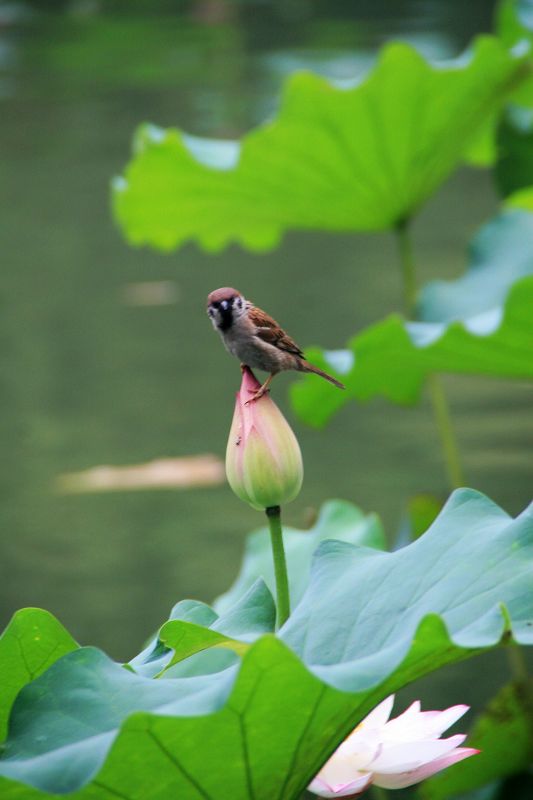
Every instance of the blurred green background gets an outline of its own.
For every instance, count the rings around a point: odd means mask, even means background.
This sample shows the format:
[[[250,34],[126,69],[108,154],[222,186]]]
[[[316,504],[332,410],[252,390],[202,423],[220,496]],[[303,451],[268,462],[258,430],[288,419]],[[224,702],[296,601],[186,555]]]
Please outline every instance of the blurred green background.
[[[279,320],[301,345],[342,346],[350,335],[401,306],[400,277],[391,236],[289,234],[276,252],[258,257],[233,247],[212,258],[191,245],[171,256],[127,247],[111,220],[108,185],[128,159],[133,129],[142,121],[179,126],[196,135],[236,137],[273,113],[284,76],[296,68],[311,68],[335,78],[351,77],[370,66],[380,45],[394,37],[409,41],[431,58],[456,56],[476,33],[490,30],[494,8],[489,0],[408,0],[360,2],[250,0],[33,2],[0,4],[0,164],[2,271],[0,302],[1,501],[0,606],[2,628],[17,607],[35,605],[51,610],[82,644],[95,643],[117,659],[130,658],[178,600],[188,596],[210,601],[229,586],[238,570],[245,534],[263,523],[259,515],[238,501],[227,487],[64,495],[55,488],[58,475],[103,464],[130,465],[161,457],[213,453],[223,458],[240,373],[237,362],[228,357],[205,315],[205,295],[220,285],[234,285]],[[306,429],[293,418],[286,400],[291,374],[276,379],[273,395],[286,412],[301,440],[306,472],[303,492],[285,512],[285,522],[301,528],[325,499],[341,496],[381,515],[391,539],[398,528],[408,497],[423,490],[445,497],[447,490],[439,443],[428,404],[402,409],[381,401],[347,407],[323,432]],[[515,514],[531,500],[531,385],[463,377],[445,379],[469,482]],[[465,264],[465,246],[477,227],[498,208],[489,173],[465,169],[454,176],[421,214],[414,231],[421,280],[459,275]],[[491,654],[485,681],[473,680],[480,662],[443,671],[431,680],[432,698],[462,674],[464,691],[451,702],[477,702],[503,680],[502,654]],[[143,283],[156,281],[155,298]]]

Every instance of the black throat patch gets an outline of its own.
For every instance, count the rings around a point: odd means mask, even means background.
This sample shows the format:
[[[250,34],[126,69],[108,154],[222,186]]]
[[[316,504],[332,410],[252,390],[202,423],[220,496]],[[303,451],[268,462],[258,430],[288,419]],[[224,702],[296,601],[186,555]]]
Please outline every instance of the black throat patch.
[[[231,304],[230,304],[224,309],[219,306],[218,310],[220,317],[220,321],[217,327],[222,331],[226,331],[232,326],[233,318],[233,310]]]

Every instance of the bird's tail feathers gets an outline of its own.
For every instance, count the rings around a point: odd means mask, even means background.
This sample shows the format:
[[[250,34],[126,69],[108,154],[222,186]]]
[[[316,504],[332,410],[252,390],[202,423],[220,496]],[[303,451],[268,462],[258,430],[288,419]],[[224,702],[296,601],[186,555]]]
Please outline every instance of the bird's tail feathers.
[[[306,372],[313,373],[325,379],[340,389],[345,389],[345,386],[339,381],[317,367],[313,365],[306,361],[302,360],[300,370]]]

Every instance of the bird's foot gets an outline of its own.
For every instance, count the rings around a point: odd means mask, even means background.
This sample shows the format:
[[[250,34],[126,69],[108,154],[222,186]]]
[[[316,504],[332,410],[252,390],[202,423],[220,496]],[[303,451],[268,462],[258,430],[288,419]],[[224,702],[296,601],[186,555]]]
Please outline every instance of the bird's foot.
[[[262,386],[258,391],[254,393],[252,397],[245,401],[245,405],[246,405],[255,401],[256,401],[266,394],[268,394],[270,390],[267,388]]]

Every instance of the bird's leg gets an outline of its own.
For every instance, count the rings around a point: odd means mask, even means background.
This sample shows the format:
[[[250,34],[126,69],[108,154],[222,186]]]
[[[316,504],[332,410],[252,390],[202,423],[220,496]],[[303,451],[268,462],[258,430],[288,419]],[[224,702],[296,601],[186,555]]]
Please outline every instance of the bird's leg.
[[[263,384],[251,398],[247,400],[245,404],[255,401],[262,397],[263,395],[269,391],[269,386],[275,374],[270,374],[266,380]]]

